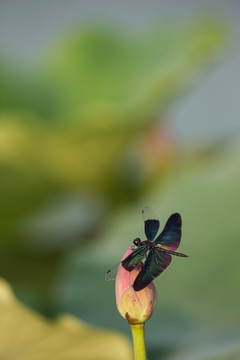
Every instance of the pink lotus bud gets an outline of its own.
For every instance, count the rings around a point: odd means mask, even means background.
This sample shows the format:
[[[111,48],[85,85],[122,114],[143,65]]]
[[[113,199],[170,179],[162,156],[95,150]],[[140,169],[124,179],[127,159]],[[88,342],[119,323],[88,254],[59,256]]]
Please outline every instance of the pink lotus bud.
[[[150,318],[155,307],[157,302],[157,294],[156,289],[153,283],[151,283],[146,287],[142,290],[137,292],[134,290],[133,285],[135,279],[142,267],[142,264],[138,265],[135,269],[129,272],[123,268],[120,263],[118,270],[116,278],[115,288],[116,296],[116,302],[119,313],[132,325],[142,324],[143,323]],[[122,260],[128,256],[133,250],[131,246],[123,256]]]

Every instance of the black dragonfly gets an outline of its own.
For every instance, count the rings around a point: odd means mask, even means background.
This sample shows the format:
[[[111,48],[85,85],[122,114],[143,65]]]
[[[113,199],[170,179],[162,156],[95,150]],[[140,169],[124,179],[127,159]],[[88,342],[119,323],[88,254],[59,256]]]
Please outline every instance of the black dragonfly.
[[[175,251],[179,246],[181,238],[181,231],[182,221],[179,213],[175,213],[170,216],[162,232],[156,237],[161,223],[155,217],[149,208],[145,207],[142,211],[145,227],[145,232],[147,240],[141,241],[140,238],[136,238],[133,242],[136,247],[131,254],[121,261],[121,265],[128,271],[130,272],[138,265],[142,263],[143,265],[134,282],[133,286],[135,291],[139,291],[143,289],[165,270],[170,263],[172,259],[171,255],[182,257],[189,257],[186,255]],[[105,280],[111,280],[115,278],[116,266],[106,273]]]

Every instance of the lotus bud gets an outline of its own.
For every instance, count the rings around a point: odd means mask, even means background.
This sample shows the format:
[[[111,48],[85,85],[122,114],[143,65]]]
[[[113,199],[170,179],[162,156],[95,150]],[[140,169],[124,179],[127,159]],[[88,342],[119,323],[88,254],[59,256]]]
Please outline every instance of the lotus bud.
[[[120,263],[118,270],[116,278],[115,288],[116,298],[116,304],[119,312],[129,323],[131,325],[143,324],[147,320],[149,319],[152,314],[157,302],[157,294],[156,289],[153,283],[150,284],[140,291],[134,291],[133,284],[137,276],[143,265],[141,263],[130,272],[123,268]],[[123,256],[122,260],[128,256],[133,250],[131,246]]]

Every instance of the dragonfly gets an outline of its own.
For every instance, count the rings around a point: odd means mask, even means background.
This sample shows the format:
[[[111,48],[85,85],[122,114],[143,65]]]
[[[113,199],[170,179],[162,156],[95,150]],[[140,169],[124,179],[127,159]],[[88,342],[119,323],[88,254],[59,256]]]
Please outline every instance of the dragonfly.
[[[120,263],[124,269],[130,272],[141,263],[142,267],[133,284],[134,291],[139,291],[143,289],[148,285],[168,267],[172,259],[172,255],[180,257],[187,257],[189,256],[175,251],[179,246],[181,238],[181,233],[182,221],[179,213],[172,214],[168,219],[161,233],[157,236],[159,230],[160,224],[159,220],[155,216],[148,206],[142,209],[145,234],[147,239],[142,241],[138,238],[134,239],[133,243],[134,245],[132,253],[123,260]],[[107,271],[105,278],[107,280],[114,280],[119,264]]]

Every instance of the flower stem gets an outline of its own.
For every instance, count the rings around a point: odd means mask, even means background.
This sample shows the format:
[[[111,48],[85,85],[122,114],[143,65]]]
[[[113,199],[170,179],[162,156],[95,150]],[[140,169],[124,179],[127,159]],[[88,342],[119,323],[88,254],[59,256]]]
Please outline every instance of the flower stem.
[[[143,324],[135,325],[131,325],[132,335],[133,339],[134,355],[134,359],[137,360],[147,360],[146,355],[145,345],[144,330],[144,322]]]

